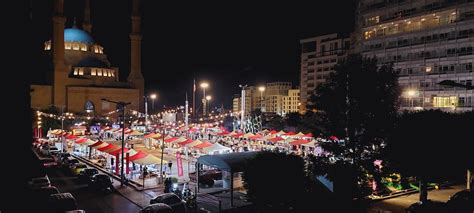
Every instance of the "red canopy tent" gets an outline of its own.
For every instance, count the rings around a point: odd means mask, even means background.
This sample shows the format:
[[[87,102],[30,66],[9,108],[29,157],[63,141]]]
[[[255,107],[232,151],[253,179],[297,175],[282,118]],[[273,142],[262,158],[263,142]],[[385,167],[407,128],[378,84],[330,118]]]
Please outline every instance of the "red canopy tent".
[[[144,138],[150,138],[156,134],[154,133],[150,133],[146,135],[145,134]]]
[[[112,155],[121,154],[121,149],[122,151],[121,146],[120,148],[111,152],[108,153]],[[128,152],[128,148],[124,148],[124,153]]]
[[[226,131],[224,131],[219,133],[216,135],[221,136],[227,135],[231,132]]]
[[[308,143],[311,141],[301,139],[299,140],[295,140],[291,142],[288,143],[291,145],[299,145]]]
[[[251,136],[250,135],[249,139],[258,139],[263,137],[263,136],[259,134],[255,134],[257,135]]]
[[[85,142],[89,139],[87,138],[80,138],[76,140],[75,139],[75,143],[80,144]]]
[[[269,141],[274,143],[285,139],[281,138],[283,137],[274,137],[276,138],[272,138],[267,141]]]
[[[296,135],[296,133],[291,131],[289,132],[284,134],[285,136],[289,136]]]
[[[307,133],[309,134],[305,134],[305,137],[313,137],[313,134],[311,133]]]
[[[95,147],[100,145],[104,143],[105,142],[99,141],[97,141],[97,142],[91,145],[88,146],[91,147]]]
[[[172,137],[168,139],[163,140],[167,143],[169,143],[174,141],[178,139],[177,137]]]
[[[194,141],[192,139],[188,139],[182,142],[177,143],[182,146],[186,145],[187,144],[191,143]]]
[[[76,139],[79,137],[74,135],[70,135],[65,137],[67,138],[65,139]]]
[[[99,148],[97,150],[105,152],[103,151],[105,151],[109,149],[111,149],[115,147],[117,147],[117,145],[112,144],[108,144],[107,146]]]
[[[207,141],[204,142],[199,144],[193,147],[194,148],[201,149],[207,147],[214,145],[213,144]]]
[[[244,133],[238,133],[234,135],[231,136],[237,138],[244,135]]]
[[[139,151],[135,154],[131,156],[129,156],[129,160],[132,161],[140,159],[145,157],[149,154],[147,153],[146,153],[140,150],[141,151]]]
[[[279,132],[275,130],[272,130],[268,133],[271,134],[277,134]]]

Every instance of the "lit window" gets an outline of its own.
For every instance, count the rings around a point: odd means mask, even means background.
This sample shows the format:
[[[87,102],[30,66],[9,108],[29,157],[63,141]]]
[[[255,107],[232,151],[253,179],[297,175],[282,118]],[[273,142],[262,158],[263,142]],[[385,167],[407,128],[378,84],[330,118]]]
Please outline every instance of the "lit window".
[[[73,50],[79,50],[79,44],[77,43],[73,43]]]
[[[87,51],[87,46],[84,44],[81,45],[81,50],[83,51]]]
[[[113,69],[111,72],[111,76],[114,77],[115,77],[115,73]]]
[[[425,70],[427,73],[432,71],[432,67],[431,66],[427,66],[425,69]]]
[[[96,69],[94,68],[92,69],[91,70],[91,74],[92,76],[96,76]]]
[[[100,54],[103,54],[103,48],[100,47],[99,50]]]
[[[71,48],[71,43],[67,42],[66,44],[65,42],[65,49],[66,49],[70,50]]]
[[[74,71],[73,75],[74,73],[74,75],[78,75],[78,68],[75,68]]]
[[[84,68],[79,68],[79,75],[84,75]]]
[[[102,70],[100,69],[98,69],[97,76],[102,76]]]
[[[433,106],[436,107],[443,108],[452,107],[456,107],[458,104],[458,97],[456,96],[452,96],[448,97],[433,97]]]
[[[99,53],[99,50],[97,46],[94,47],[94,52],[97,53]]]

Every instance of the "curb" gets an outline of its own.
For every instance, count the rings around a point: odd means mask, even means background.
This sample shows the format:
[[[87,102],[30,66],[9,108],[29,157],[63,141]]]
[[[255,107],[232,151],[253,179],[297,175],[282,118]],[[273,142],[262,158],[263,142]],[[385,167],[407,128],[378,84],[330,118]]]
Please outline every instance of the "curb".
[[[115,175],[110,173],[102,168],[101,168],[87,160],[81,157],[74,154],[71,154],[71,156],[101,171],[104,173],[105,173],[117,180],[121,180]],[[113,190],[116,192],[126,199],[140,208],[145,208],[136,202],[132,200],[126,196],[117,189]],[[127,183],[124,184],[127,186],[131,186],[136,190],[135,186],[131,185]]]
[[[115,179],[120,181],[120,177],[119,177],[113,173],[111,173],[108,171],[92,163],[88,160],[82,157],[78,156],[74,154],[71,154],[71,156],[76,158],[76,159],[80,160],[85,163],[101,171],[102,172],[107,174]],[[130,182],[136,182],[134,181],[130,181],[130,180],[126,183],[123,184],[129,186],[130,186],[134,188],[135,190],[140,191],[137,186],[134,185],[129,183]]]
[[[412,194],[420,192],[418,191],[420,190],[412,189],[407,189],[407,190],[400,192],[396,192],[394,193],[383,197],[372,199],[368,198],[370,199],[370,202],[376,202],[388,199],[405,195],[409,195]],[[446,183],[441,185],[443,187],[454,185],[454,183]],[[429,187],[427,187],[427,191],[435,189],[435,187],[431,186]]]

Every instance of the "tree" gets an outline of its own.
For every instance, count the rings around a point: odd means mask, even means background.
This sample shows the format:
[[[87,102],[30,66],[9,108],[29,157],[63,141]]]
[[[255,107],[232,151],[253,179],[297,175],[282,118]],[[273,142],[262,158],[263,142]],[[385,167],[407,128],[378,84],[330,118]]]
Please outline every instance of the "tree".
[[[324,149],[328,150],[341,159],[348,159],[356,166],[359,178],[368,174],[379,176],[379,171],[375,170],[373,164],[374,160],[381,158],[381,151],[385,145],[389,134],[397,117],[400,92],[397,81],[397,75],[391,64],[378,64],[376,58],[364,58],[360,55],[349,55],[346,59],[335,66],[335,72],[331,74],[327,82],[318,86],[310,99],[309,110],[314,112],[319,118],[319,129],[321,134],[326,137],[333,136],[346,139],[342,149],[338,144],[330,143],[323,144]]]
[[[256,155],[256,157],[248,161],[246,168],[243,173],[244,186],[247,190],[247,195],[251,202],[254,203],[261,212],[285,212],[291,209],[297,209],[301,206],[307,192],[306,188],[307,184],[307,177],[305,171],[305,164],[303,159],[299,156],[273,152],[261,152]]]
[[[392,166],[396,168],[405,176],[416,176],[420,183],[420,201],[427,201],[427,182],[437,182],[445,180],[451,180],[462,173],[472,165],[472,154],[465,150],[472,150],[467,142],[470,140],[469,132],[469,119],[474,118],[464,115],[457,115],[436,110],[425,111],[410,113],[406,113],[401,116],[395,127],[386,151]]]
[[[268,128],[276,130],[281,130],[285,128],[285,123],[284,119],[280,116],[278,115],[274,115],[276,116],[271,117],[268,122],[263,125],[267,128]]]
[[[295,127],[299,126],[302,120],[302,115],[297,112],[292,112],[287,114],[285,120],[286,120],[286,124],[291,127]]]
[[[322,126],[332,135],[342,138],[348,137],[350,142],[346,144],[356,152],[373,145],[379,145],[387,136],[396,118],[398,107],[398,100],[400,93],[397,81],[397,75],[391,64],[384,64],[379,66],[376,58],[364,58],[359,55],[351,55],[344,61],[336,65],[335,72],[331,74],[327,83],[320,85],[315,91],[315,95],[311,96],[311,101],[314,105],[308,106],[319,112],[322,119]]]

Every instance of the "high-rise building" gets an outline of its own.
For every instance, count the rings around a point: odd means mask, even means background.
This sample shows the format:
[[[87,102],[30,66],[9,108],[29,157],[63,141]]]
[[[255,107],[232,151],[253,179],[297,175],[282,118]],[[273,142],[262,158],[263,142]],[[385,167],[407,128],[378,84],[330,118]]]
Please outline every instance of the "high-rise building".
[[[334,71],[334,67],[337,62],[345,58],[352,45],[350,36],[341,34],[330,34],[304,39],[300,41],[302,48],[301,56],[300,93],[300,98],[301,102],[299,112],[304,113],[310,97],[314,92],[315,88],[320,84],[324,83],[329,78],[329,74]]]
[[[474,106],[474,91],[459,87],[450,87],[439,84],[446,80],[466,85],[471,85],[474,77],[473,69],[474,55],[474,2],[470,0],[402,0],[395,1],[381,0],[360,0],[358,8],[358,15],[356,23],[357,51],[368,57],[376,56],[380,63],[393,63],[395,70],[399,72],[398,80],[402,90],[401,109],[441,109],[451,111],[463,111],[472,110]]]
[[[235,114],[239,114],[241,109],[241,102],[240,95],[236,95],[238,94],[234,95],[233,102],[233,108],[232,112]]]
[[[293,112],[299,112],[300,100],[300,90],[298,89],[290,89],[289,91],[288,89],[288,94],[287,96],[283,96],[282,101],[283,101],[282,106],[282,114],[284,115]]]
[[[264,112],[271,113],[275,113],[281,115],[283,115],[289,112],[293,112],[295,108],[298,108],[299,104],[299,89],[292,89],[292,82],[272,82],[260,86],[250,86],[246,87],[245,92],[246,99],[245,100],[245,113],[248,114],[256,109],[260,109]],[[233,102],[233,113],[241,113],[241,95],[234,95]]]

